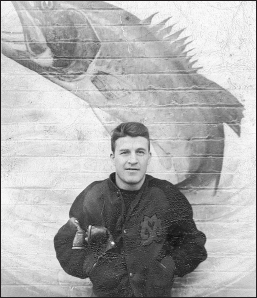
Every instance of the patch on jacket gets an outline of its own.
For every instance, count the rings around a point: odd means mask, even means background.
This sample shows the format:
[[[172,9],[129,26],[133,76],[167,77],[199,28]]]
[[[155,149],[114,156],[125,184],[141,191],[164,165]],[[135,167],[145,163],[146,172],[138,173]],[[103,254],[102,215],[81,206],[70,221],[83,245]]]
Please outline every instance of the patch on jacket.
[[[156,217],[158,216],[154,215],[151,218],[147,216],[144,217],[144,221],[141,224],[141,237],[142,241],[141,244],[144,245],[148,245],[152,243],[154,241],[158,242],[161,241],[162,229],[161,224],[161,220]]]

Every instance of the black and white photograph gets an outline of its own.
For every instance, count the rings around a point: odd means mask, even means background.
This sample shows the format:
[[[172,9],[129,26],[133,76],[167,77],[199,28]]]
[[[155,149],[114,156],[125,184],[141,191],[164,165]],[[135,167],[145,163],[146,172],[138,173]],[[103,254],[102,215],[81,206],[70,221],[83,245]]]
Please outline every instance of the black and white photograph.
[[[1,297],[256,297],[256,1],[1,1],[1,240]]]

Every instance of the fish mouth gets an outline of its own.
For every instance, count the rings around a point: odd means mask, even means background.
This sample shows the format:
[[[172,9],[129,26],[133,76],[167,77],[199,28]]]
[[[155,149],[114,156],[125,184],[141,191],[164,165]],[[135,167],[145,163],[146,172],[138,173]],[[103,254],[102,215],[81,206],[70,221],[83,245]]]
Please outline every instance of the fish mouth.
[[[19,19],[19,24],[22,29],[22,31],[18,31],[14,32],[10,30],[2,30],[1,35],[2,45],[2,49],[4,53],[11,58],[15,58],[19,57],[22,58],[26,57],[31,59],[40,64],[43,62],[44,66],[51,66],[53,62],[53,58],[51,50],[48,46],[46,39],[42,30],[38,24],[41,12],[38,10],[29,10],[26,6],[28,1],[10,1],[13,7],[9,7],[10,14],[13,18],[14,16]],[[17,19],[16,18],[15,23],[18,24]],[[12,24],[14,22],[8,21]]]
[[[26,53],[27,49],[24,36],[22,24],[17,12],[12,2],[10,1],[3,1],[1,4],[1,37],[2,49],[3,51],[8,49],[13,53],[17,52],[17,51]]]
[[[70,3],[63,2],[59,9],[44,10],[39,6],[41,1],[9,1],[15,13],[11,13],[19,19],[19,25],[22,31],[12,32],[13,22],[9,16],[9,29],[2,28],[2,53],[6,56],[31,69],[44,74],[46,76],[50,73],[54,75],[57,80],[70,81],[79,80],[86,72],[89,66],[95,58],[101,47],[101,43],[96,32],[87,17],[85,12],[79,10]],[[10,13],[8,13],[3,17],[6,19]]]
[[[4,31],[1,32],[1,37],[2,43],[4,43],[8,46],[17,51],[26,51],[27,49],[23,32]]]

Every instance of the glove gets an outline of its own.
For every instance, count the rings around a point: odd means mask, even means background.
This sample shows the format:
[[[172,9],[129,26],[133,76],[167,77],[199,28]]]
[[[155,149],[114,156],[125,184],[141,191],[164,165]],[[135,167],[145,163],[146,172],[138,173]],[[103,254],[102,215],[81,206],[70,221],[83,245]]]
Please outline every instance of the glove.
[[[79,222],[76,218],[72,217],[71,219],[70,217],[70,224],[77,229],[73,242],[72,249],[84,249],[86,243],[91,246],[96,246],[105,252],[110,249],[116,246],[112,236],[108,229],[102,226],[91,226],[90,224],[86,232],[80,226]]]
[[[70,224],[74,227],[75,227],[77,231],[76,232],[73,242],[72,249],[84,249],[85,241],[86,232],[81,228],[79,223],[77,219],[75,218],[70,218]]]
[[[105,246],[105,251],[106,251],[116,246],[112,236],[108,229],[102,226],[89,226],[86,234],[87,234],[86,238],[85,239],[89,245],[92,245]]]

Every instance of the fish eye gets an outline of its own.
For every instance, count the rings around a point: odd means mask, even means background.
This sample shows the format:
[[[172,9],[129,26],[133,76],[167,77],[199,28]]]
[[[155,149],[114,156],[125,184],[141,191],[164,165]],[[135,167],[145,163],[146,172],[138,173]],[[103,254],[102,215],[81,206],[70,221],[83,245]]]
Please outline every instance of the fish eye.
[[[44,9],[53,9],[54,5],[53,1],[41,1],[41,8]]]

